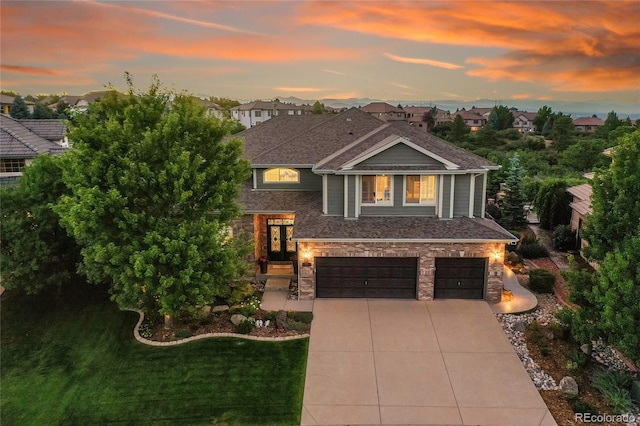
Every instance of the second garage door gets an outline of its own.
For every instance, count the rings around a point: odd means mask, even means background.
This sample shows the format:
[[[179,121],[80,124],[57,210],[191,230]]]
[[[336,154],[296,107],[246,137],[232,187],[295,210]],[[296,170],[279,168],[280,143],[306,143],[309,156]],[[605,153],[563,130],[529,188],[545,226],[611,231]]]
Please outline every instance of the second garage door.
[[[435,258],[435,264],[436,268],[435,279],[434,298],[471,299],[483,299],[487,260],[484,258]]]
[[[371,257],[316,257],[316,297],[333,298],[416,298],[417,266],[417,258]]]

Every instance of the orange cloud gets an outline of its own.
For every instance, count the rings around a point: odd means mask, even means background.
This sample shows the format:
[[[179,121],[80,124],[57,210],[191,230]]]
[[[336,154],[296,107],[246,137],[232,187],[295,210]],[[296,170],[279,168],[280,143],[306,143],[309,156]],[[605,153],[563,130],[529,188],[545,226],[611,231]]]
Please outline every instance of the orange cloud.
[[[479,56],[485,48],[499,48],[505,51],[502,56],[473,58],[467,62],[480,66],[467,74],[495,81],[499,80],[526,81],[548,84],[556,91],[590,91],[638,89],[640,70],[640,29],[636,21],[640,13],[640,1],[604,1],[571,2],[464,2],[460,1],[396,2],[391,5],[381,2],[310,2],[299,6],[297,19],[300,24],[335,28],[386,38],[392,38],[439,44],[477,47]]]
[[[53,70],[35,67],[10,65],[4,64],[0,64],[0,70],[5,72],[14,73],[25,74],[42,75],[51,76],[59,74]]]
[[[462,66],[450,63],[428,59],[422,58],[416,58],[404,57],[395,55],[388,53],[383,53],[385,56],[394,61],[405,63],[425,65],[447,69],[456,69],[463,68]]]

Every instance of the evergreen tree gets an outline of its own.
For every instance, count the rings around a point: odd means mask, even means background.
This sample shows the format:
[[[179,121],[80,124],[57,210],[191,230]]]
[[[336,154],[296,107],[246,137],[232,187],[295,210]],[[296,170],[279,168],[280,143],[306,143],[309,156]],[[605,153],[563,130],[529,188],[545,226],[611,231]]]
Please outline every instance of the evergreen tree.
[[[512,128],[514,120],[513,113],[506,106],[500,105],[494,107],[491,112],[489,116],[487,124],[491,126],[493,130],[498,131]]]
[[[534,201],[534,205],[540,221],[540,226],[545,229],[552,230],[559,225],[564,225],[569,223],[571,216],[571,212],[570,203],[573,197],[567,191],[568,185],[566,181],[562,179],[555,178],[546,180],[541,186],[536,195]]]
[[[10,116],[16,119],[26,119],[31,117],[30,111],[26,103],[22,97],[18,95],[14,99],[14,101],[10,109]]]
[[[54,112],[49,108],[45,106],[40,103],[36,103],[34,107],[34,111],[32,115],[32,118],[37,119],[46,119],[57,118],[55,117],[54,116]]]
[[[506,179],[504,191],[505,195],[502,201],[502,216],[501,223],[509,229],[518,228],[526,225],[526,218],[524,206],[527,201],[522,186],[522,181],[525,174],[525,171],[521,165],[518,153],[516,151],[510,159],[509,166],[506,172]]]
[[[575,129],[573,122],[570,116],[559,113],[554,117],[549,136],[553,139],[553,147],[558,151],[562,151],[569,147],[575,140]]]
[[[550,118],[553,114],[552,110],[549,106],[543,105],[538,111],[536,116],[533,121],[534,127],[536,132],[542,133],[545,126],[548,122]]]
[[[463,119],[461,115],[457,115],[453,121],[449,135],[449,139],[450,141],[459,143],[465,140],[467,135],[469,134],[471,129],[467,126]]]
[[[321,114],[325,113],[325,108],[323,104],[322,104],[318,101],[316,101],[313,106],[312,109],[312,113],[315,114]]]

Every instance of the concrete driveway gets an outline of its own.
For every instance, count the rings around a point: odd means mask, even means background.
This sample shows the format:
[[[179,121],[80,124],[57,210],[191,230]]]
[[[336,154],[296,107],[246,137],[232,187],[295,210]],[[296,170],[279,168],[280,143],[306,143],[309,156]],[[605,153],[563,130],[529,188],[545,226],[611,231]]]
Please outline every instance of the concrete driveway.
[[[303,404],[302,425],[391,424],[556,425],[486,301],[448,300],[425,302],[405,300],[315,299]]]

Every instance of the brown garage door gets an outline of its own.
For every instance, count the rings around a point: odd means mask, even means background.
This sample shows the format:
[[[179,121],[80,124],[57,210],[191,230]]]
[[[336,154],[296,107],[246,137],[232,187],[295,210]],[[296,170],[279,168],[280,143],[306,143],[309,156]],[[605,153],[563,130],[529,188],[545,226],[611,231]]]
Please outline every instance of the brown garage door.
[[[434,298],[469,299],[483,299],[487,259],[483,258],[436,258],[435,265],[436,265],[434,295]]]
[[[316,297],[323,298],[416,298],[417,266],[417,258],[367,257],[316,257]]]

